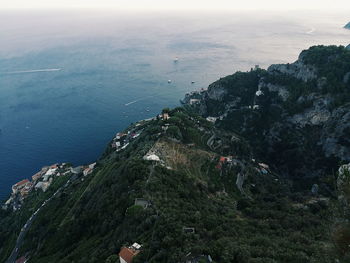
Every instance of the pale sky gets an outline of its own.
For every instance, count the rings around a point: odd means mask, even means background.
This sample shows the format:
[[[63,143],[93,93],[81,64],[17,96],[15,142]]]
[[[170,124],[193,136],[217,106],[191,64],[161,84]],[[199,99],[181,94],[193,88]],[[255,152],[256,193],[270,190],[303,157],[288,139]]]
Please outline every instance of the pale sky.
[[[72,8],[103,8],[112,9],[151,10],[189,10],[193,9],[200,10],[240,10],[244,9],[251,10],[263,9],[268,10],[276,10],[313,9],[315,10],[320,9],[338,9],[342,10],[346,9],[350,9],[350,0],[0,0],[0,9],[25,8],[25,9]]]

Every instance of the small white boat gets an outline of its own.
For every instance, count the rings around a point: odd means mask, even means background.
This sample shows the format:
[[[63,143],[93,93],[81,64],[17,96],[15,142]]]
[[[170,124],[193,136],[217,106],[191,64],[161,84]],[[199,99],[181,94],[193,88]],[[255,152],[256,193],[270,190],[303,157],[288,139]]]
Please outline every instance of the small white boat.
[[[168,82],[169,83],[173,82],[169,79]]]
[[[177,63],[179,59],[178,58],[177,56],[174,60],[174,63]]]

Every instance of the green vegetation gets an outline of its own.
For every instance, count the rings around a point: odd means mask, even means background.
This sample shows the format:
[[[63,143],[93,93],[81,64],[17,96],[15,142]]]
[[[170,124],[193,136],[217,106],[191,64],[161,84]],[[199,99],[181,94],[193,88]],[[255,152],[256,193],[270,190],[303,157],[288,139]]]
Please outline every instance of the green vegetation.
[[[167,121],[160,120],[151,122],[144,127],[146,132],[130,146],[129,150],[116,155],[111,152],[99,163],[103,163],[96,174],[66,188],[39,213],[28,233],[21,251],[26,252],[30,251],[32,262],[112,262],[123,245],[139,242],[143,245],[142,252],[135,258],[135,262],[182,262],[190,251],[194,255],[209,254],[217,262],[329,262],[331,256],[330,250],[322,245],[328,241],[327,227],[329,212],[328,207],[319,207],[315,210],[294,208],[295,204],[307,202],[308,198],[296,201],[294,196],[282,181],[276,181],[276,174],[263,175],[257,172],[253,163],[247,163],[248,180],[245,187],[249,198],[241,194],[235,185],[236,175],[241,170],[234,167],[225,166],[221,172],[216,167],[219,158],[218,154],[209,150],[205,143],[210,135],[205,133],[213,129],[203,118],[179,108],[169,111],[171,118]],[[167,123],[171,125],[156,145],[161,151],[160,156],[166,165],[155,165],[141,158],[149,148],[147,144],[152,137],[152,133]],[[221,148],[217,152],[226,151],[241,157],[249,156],[250,149],[245,142],[236,141],[232,151]],[[134,205],[134,200],[141,197],[151,201],[151,206],[147,209]],[[217,134],[228,146],[232,134],[216,129]],[[185,233],[183,227],[190,227],[195,229],[194,233]],[[185,145],[190,143],[195,143],[194,148]],[[32,203],[33,197],[28,200],[28,205]],[[182,142],[172,141],[173,137]],[[177,132],[168,132],[172,129]]]
[[[346,92],[350,84],[343,78],[349,71],[349,51],[341,47],[326,47],[318,46],[302,53],[301,58],[304,63],[315,68],[325,80],[321,86],[317,79],[306,82],[286,74],[273,74],[261,69],[238,73],[221,79],[211,85],[226,91],[221,101],[207,98],[203,103],[209,116],[218,116],[225,113],[225,117],[214,124],[196,114],[197,106],[188,106],[162,110],[171,118],[157,118],[131,125],[125,133],[137,127],[142,131],[138,137],[129,141],[126,148],[117,152],[110,144],[98,162],[98,169],[92,175],[76,180],[57,194],[38,214],[25,237],[20,253],[30,255],[30,262],[40,263],[53,262],[117,262],[120,247],[136,242],[142,244],[141,253],[134,259],[135,263],[185,262],[186,255],[210,255],[216,263],[267,263],[272,262],[299,263],[330,263],[340,255],[347,262],[349,255],[350,228],[348,224],[333,225],[335,207],[340,216],[350,219],[344,212],[333,194],[335,187],[334,177],[329,176],[339,163],[336,158],[323,156],[319,142],[322,129],[317,125],[294,126],[285,121],[295,114],[302,113],[313,105],[311,101],[299,99],[315,92],[331,94],[335,100],[333,107],[349,102]],[[66,182],[67,178],[59,177],[46,193],[36,192],[29,196],[21,210],[15,213],[0,211],[0,261],[4,261],[12,249],[17,236],[24,223],[41,204]],[[261,82],[283,87],[288,91],[289,97],[284,99],[275,91],[270,91],[266,85],[260,86],[263,96],[255,96]],[[320,188],[320,193],[314,195],[310,194],[310,185],[316,182],[327,187]],[[236,185],[239,173],[245,175],[242,193]],[[158,156],[161,161],[146,161],[143,157],[150,152]],[[146,208],[135,204],[136,198],[143,198],[151,204]],[[315,180],[308,171],[316,171],[323,174]],[[262,170],[258,162],[267,162],[271,168]],[[275,171],[284,175],[292,175],[294,180],[278,175]],[[230,156],[231,162],[223,161],[222,156]],[[251,109],[257,103],[260,109]]]
[[[12,251],[14,247],[17,238],[22,228],[26,222],[35,211],[40,207],[43,202],[53,195],[55,191],[65,184],[68,179],[66,175],[55,179],[50,187],[45,193],[41,191],[33,191],[29,196],[24,204],[20,210],[15,212],[5,211],[1,209],[0,210],[0,262],[4,262],[8,257]]]
[[[347,78],[346,76],[350,71],[350,50],[342,46],[314,46],[307,50],[302,52],[301,56],[304,63],[315,66],[317,68],[317,72],[320,78],[324,77],[326,81],[322,88],[322,93],[329,93],[338,95],[340,100],[340,96],[347,96],[341,101],[343,102],[350,99],[349,92],[349,87],[350,74]]]

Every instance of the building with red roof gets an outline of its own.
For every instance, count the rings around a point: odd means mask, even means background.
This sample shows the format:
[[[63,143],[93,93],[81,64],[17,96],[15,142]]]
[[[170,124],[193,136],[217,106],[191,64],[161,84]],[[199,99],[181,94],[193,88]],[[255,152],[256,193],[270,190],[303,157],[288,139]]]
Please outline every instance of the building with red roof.
[[[133,259],[140,251],[141,245],[134,243],[132,246],[128,247],[122,247],[122,248],[119,253],[120,263],[131,263]]]
[[[21,181],[16,183],[16,184],[12,186],[12,190],[14,194],[15,193],[19,190],[30,184],[30,181],[27,179],[25,179]]]
[[[16,263],[26,263],[27,261],[26,257],[23,256],[21,257],[14,262]]]
[[[220,157],[220,162],[225,162],[226,161],[226,157]]]

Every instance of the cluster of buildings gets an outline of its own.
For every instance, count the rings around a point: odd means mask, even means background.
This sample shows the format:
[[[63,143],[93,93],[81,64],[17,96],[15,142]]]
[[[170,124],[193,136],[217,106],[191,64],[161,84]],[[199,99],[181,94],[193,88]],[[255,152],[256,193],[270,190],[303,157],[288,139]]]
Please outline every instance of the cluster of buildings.
[[[28,196],[31,191],[40,189],[45,192],[51,184],[54,176],[59,176],[64,173],[67,165],[64,163],[60,165],[58,164],[54,164],[50,166],[45,166],[38,172],[32,176],[32,181],[25,179],[18,182],[12,186],[12,192],[10,197],[5,203],[4,208],[6,209],[12,205],[14,211],[19,210],[24,199]]]
[[[46,192],[52,183],[55,177],[64,175],[81,173],[85,176],[91,173],[95,167],[96,163],[91,164],[87,166],[81,166],[74,168],[69,165],[65,163],[60,164],[56,163],[49,166],[45,166],[38,172],[34,174],[31,178],[33,180],[25,179],[18,182],[12,186],[12,192],[10,197],[5,203],[3,207],[4,209],[8,209],[11,205],[14,211],[20,209],[24,199],[28,196],[31,191],[36,190],[40,190]]]
[[[134,129],[131,130],[126,132],[127,133],[119,132],[118,132],[112,142],[112,148],[114,148],[116,152],[118,152],[125,149],[129,144],[130,142],[140,136],[142,129],[140,130],[137,128],[141,125],[139,123],[135,125]]]
[[[232,165],[238,165],[238,162],[232,157],[234,156],[221,156],[219,159],[219,161],[217,165],[216,166],[217,169],[221,170],[223,166],[223,165],[227,164]]]
[[[186,93],[185,98],[182,100],[179,101],[183,104],[195,105],[200,103],[202,98],[203,98],[203,93],[205,93],[207,89],[202,88],[198,91],[192,91],[188,93]]]
[[[114,138],[113,138],[111,146],[117,152],[124,150],[130,143],[132,141],[141,135],[143,128],[140,128],[141,124],[137,123],[131,130],[124,132],[118,132]],[[163,113],[156,116],[156,117],[144,120],[145,121],[158,120],[156,119],[164,120],[168,120],[170,117],[168,112],[163,112]],[[165,125],[162,130],[166,130],[166,129],[169,124],[165,124]]]

